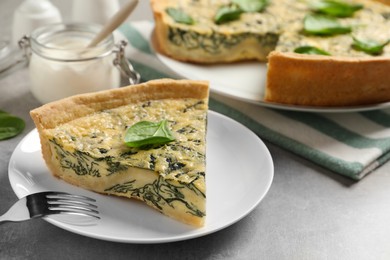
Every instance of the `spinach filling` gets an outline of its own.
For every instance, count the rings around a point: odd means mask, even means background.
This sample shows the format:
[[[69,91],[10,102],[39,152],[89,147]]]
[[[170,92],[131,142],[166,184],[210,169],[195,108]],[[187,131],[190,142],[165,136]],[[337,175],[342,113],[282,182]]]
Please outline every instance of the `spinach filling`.
[[[122,194],[130,193],[131,197],[141,198],[146,203],[154,205],[157,209],[162,210],[164,205],[167,205],[174,208],[174,202],[178,202],[184,205],[187,209],[188,213],[198,217],[204,217],[205,213],[193,205],[187,202],[184,195],[181,190],[184,188],[188,188],[198,195],[205,197],[205,194],[203,193],[192,184],[194,183],[187,184],[179,183],[175,184],[168,180],[163,179],[160,175],[160,177],[152,183],[151,183],[139,188],[134,187],[135,180],[129,181],[121,184],[117,184],[105,190],[107,192],[124,193]]]
[[[224,49],[230,49],[236,46],[248,38],[255,37],[259,43],[261,47],[269,51],[269,52],[275,48],[280,35],[273,33],[267,33],[264,35],[255,35],[248,33],[242,33],[229,36],[214,31],[210,34],[202,34],[194,31],[181,29],[182,28],[175,28],[169,27],[168,38],[171,43],[177,46],[183,47],[188,50],[200,49],[210,54],[218,54]]]

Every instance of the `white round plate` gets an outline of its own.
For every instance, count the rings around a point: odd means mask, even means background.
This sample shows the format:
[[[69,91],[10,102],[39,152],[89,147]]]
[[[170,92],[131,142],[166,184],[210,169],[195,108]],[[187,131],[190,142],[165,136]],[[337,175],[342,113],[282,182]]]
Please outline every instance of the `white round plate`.
[[[48,170],[42,158],[39,137],[36,129],[29,133],[18,145],[12,155],[9,165],[9,180],[14,191],[19,198],[35,192],[51,190],[69,192],[88,196],[97,200],[97,204],[101,219],[93,225],[75,225],[64,223],[49,217],[45,219],[55,225],[66,230],[86,236],[104,240],[131,243],[159,243],[177,241],[203,236],[220,230],[240,220],[253,210],[265,196],[271,185],[273,177],[273,163],[269,151],[262,141],[251,131],[237,122],[216,112],[210,111],[208,118],[207,145],[207,210],[206,225],[201,228],[194,228],[174,220],[163,215],[139,201],[94,193],[68,184],[52,176]]]
[[[329,113],[366,111],[384,109],[390,107],[390,102],[358,106],[332,107],[325,107],[303,106],[291,105],[268,102],[264,100],[267,68],[265,63],[253,61],[230,64],[207,65],[181,62],[173,59],[154,51],[158,59],[174,73],[177,77],[196,80],[208,80],[210,83],[210,90],[223,95],[228,96],[261,106],[278,109],[308,112],[324,112]]]

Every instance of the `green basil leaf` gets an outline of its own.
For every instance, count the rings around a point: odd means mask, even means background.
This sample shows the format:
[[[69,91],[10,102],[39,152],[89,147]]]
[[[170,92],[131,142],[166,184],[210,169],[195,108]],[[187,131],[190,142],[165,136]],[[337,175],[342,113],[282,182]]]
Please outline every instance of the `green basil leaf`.
[[[167,120],[163,120],[158,122],[141,121],[135,124],[128,128],[125,135],[124,140],[127,146],[134,147],[141,147],[147,145],[166,144],[164,143],[170,142],[175,140],[175,138],[169,129],[168,126]]]
[[[191,16],[190,16],[180,9],[174,8],[167,8],[166,10],[167,14],[175,20],[175,22],[185,24],[191,25],[195,23],[195,22]]]
[[[351,32],[351,28],[349,27],[343,26],[339,23],[337,19],[333,17],[322,15],[310,15],[310,14],[305,16],[304,21],[304,31],[305,33],[310,34],[326,36],[338,34],[343,34]]]
[[[369,54],[374,55],[378,55],[382,53],[385,46],[390,43],[390,40],[389,40],[384,43],[380,43],[376,41],[370,40],[364,40],[366,41],[359,40],[354,37],[353,36],[353,40],[352,47],[357,50],[362,51]]]
[[[297,48],[293,51],[296,53],[305,54],[322,55],[325,55],[330,56],[330,53],[327,52],[323,50],[316,47],[310,46],[302,46]]]
[[[226,5],[219,8],[214,18],[215,23],[218,24],[222,24],[231,21],[239,19],[241,14],[243,13],[243,9],[242,11],[237,5]]]
[[[10,138],[15,136],[22,132],[25,127],[25,123],[21,118],[10,115],[6,113],[1,113],[0,120],[0,140],[2,140]]]
[[[331,0],[319,0],[321,1],[312,2],[311,7],[314,11],[332,16],[337,17],[348,17],[353,16],[354,13],[359,10],[363,8],[363,5],[359,4],[352,4],[339,1]]]
[[[268,0],[232,0],[232,2],[236,4],[239,8],[245,12],[261,12],[265,7],[268,3]]]

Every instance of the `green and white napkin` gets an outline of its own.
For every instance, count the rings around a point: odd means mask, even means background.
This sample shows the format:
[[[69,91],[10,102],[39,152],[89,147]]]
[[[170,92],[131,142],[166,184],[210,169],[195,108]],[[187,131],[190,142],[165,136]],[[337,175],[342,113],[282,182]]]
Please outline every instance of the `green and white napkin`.
[[[210,101],[210,109],[226,115],[245,125],[263,139],[273,143],[335,172],[351,178],[355,180],[359,180],[390,159],[390,109],[361,112],[339,113],[312,113],[280,110],[267,108],[222,96],[213,94]],[[161,63],[156,57],[150,45],[150,37],[154,26],[152,22],[146,21],[139,21],[122,25],[120,31],[127,39],[130,46],[126,49],[128,57],[135,68],[142,76],[143,81],[160,78],[176,78],[171,70]]]

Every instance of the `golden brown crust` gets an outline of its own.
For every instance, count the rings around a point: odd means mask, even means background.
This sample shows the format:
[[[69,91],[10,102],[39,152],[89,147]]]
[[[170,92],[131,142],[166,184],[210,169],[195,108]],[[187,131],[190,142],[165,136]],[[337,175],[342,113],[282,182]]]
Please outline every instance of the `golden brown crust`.
[[[152,0],[150,1],[155,23],[155,27],[152,38],[153,40],[153,44],[157,51],[167,55],[167,49],[166,45],[163,45],[164,40],[161,40],[165,38],[167,28],[164,25],[163,21],[162,2],[166,2],[164,1]]]
[[[102,91],[93,93],[77,95],[57,101],[49,103],[31,111],[30,114],[34,121],[38,129],[48,129],[53,128],[60,124],[68,122],[76,118],[85,116],[92,113],[105,109],[109,109],[132,103],[141,101],[174,98],[196,98],[203,99],[208,97],[208,83],[205,81],[183,80],[160,79],[150,81],[137,85],[133,85],[121,88]]]
[[[384,57],[372,58],[358,58],[334,57],[315,55],[310,55],[291,53],[283,53],[274,51],[269,55],[269,59],[265,100],[270,102],[283,103],[298,105],[323,106],[347,106],[368,104],[384,102],[390,100],[390,60]]]
[[[380,2],[387,5],[390,5],[390,0],[376,0],[374,1]]]

